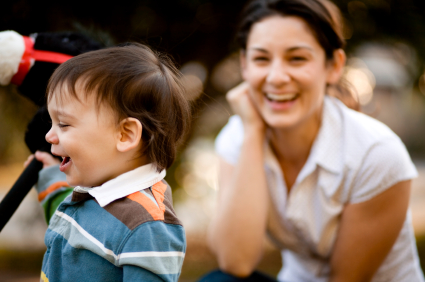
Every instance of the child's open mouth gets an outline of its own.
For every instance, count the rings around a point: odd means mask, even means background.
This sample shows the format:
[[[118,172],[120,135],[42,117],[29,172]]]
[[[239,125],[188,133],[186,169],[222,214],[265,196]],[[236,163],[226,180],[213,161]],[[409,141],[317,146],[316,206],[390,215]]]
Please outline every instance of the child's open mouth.
[[[72,161],[70,157],[63,157],[62,163],[60,165],[60,171],[65,172],[66,169],[71,165]]]

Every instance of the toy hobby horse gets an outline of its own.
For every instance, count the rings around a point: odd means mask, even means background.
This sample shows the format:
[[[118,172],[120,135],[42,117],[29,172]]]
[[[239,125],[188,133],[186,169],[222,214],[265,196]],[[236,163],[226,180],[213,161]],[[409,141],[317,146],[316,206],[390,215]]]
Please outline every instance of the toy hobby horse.
[[[45,94],[48,81],[57,66],[76,55],[90,51],[101,49],[103,46],[97,42],[81,34],[72,32],[52,33],[41,33],[33,34],[28,37],[19,34],[13,31],[2,31],[0,35],[0,85],[16,84],[20,93],[31,100],[40,107],[35,115],[28,125],[25,135],[25,141],[29,149],[33,153],[38,150],[50,152],[50,145],[45,139],[46,133],[50,130],[51,124],[50,118],[45,105]],[[34,158],[17,180],[0,204],[0,232],[14,213],[31,188],[38,181],[38,173],[43,165]]]

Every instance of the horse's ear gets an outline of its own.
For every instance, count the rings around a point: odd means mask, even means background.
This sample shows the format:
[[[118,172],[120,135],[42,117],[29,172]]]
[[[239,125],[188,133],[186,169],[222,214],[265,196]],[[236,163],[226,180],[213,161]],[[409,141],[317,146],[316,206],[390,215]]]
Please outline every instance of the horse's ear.
[[[6,86],[11,83],[13,77],[18,73],[20,64],[25,50],[25,46],[24,37],[18,33],[14,31],[9,30],[0,32],[0,85]]]
[[[72,57],[86,52],[100,49],[104,46],[91,38],[81,33],[73,32],[59,32],[55,33],[44,32],[32,34],[29,36],[24,36],[14,31],[2,31],[0,34],[0,85],[14,84],[18,86],[19,93],[33,101],[36,105],[41,106],[45,104],[46,85],[53,72],[59,65]]]

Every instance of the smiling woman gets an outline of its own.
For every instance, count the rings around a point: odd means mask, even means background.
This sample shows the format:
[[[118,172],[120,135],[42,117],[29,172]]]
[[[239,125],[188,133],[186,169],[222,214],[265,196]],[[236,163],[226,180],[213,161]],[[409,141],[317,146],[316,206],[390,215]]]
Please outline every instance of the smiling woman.
[[[238,281],[239,277],[249,277],[252,281],[271,280],[254,271],[262,256],[264,239],[267,235],[282,252],[283,266],[278,276],[278,281],[425,281],[418,262],[410,220],[407,212],[411,180],[418,174],[402,142],[387,126],[355,110],[358,106],[353,95],[342,86],[341,77],[346,58],[337,8],[328,0],[252,0],[246,7],[242,15],[238,36],[243,82],[226,95],[235,114],[217,137],[216,150],[220,157],[219,198],[219,209],[210,229],[209,245],[216,254],[222,272],[214,273],[205,277],[205,281]]]
[[[252,90],[250,94],[255,106],[269,125],[275,127],[290,127],[309,120],[313,127],[317,127],[320,121],[320,113],[326,88],[325,84],[335,84],[340,76],[345,57],[340,50],[333,62],[326,64],[326,56],[325,52],[310,30],[308,26],[302,19],[293,16],[289,17],[271,16],[255,24],[251,29],[247,44],[248,48],[242,53],[241,60],[244,79],[248,82]],[[287,40],[270,40],[279,37]],[[280,118],[283,113],[285,118]]]

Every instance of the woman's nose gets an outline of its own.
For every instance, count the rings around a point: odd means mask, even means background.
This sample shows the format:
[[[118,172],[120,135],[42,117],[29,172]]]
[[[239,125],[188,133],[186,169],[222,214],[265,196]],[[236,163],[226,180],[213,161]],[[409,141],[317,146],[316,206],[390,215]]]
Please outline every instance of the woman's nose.
[[[266,81],[270,84],[274,86],[279,86],[283,84],[287,83],[291,80],[290,76],[288,72],[288,68],[282,63],[284,62],[276,61],[270,65],[269,71],[267,75]]]
[[[53,144],[58,144],[59,142],[59,140],[56,134],[53,129],[53,126],[46,135],[45,138],[48,143]]]

